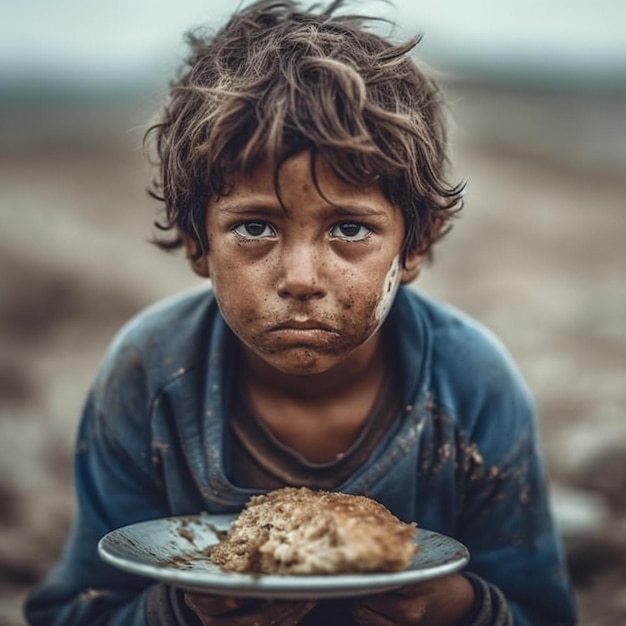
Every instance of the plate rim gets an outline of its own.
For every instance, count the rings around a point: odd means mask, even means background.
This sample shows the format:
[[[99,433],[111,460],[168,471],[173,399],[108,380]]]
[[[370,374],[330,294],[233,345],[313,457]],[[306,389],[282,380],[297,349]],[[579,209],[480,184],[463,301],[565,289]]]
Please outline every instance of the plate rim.
[[[97,553],[103,561],[126,572],[169,584],[182,589],[205,594],[220,593],[232,596],[254,598],[295,599],[356,597],[374,592],[382,592],[440,577],[459,571],[469,563],[470,555],[468,548],[458,540],[445,534],[420,527],[415,542],[420,545],[419,536],[440,537],[452,543],[457,549],[457,558],[435,566],[423,569],[407,569],[396,572],[329,575],[311,575],[287,576],[272,574],[246,574],[234,572],[206,572],[207,580],[202,580],[202,574],[172,567],[147,564],[120,557],[108,551],[107,544],[114,540],[114,536],[145,526],[151,526],[161,523],[166,526],[177,523],[211,523],[218,527],[231,524],[238,514],[217,514],[201,513],[189,515],[171,516],[139,521],[113,529],[100,538],[97,545]]]

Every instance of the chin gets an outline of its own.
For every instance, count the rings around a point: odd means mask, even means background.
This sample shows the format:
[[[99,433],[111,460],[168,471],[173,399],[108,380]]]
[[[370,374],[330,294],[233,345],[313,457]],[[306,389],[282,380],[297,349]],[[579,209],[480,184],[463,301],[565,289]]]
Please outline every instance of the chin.
[[[320,363],[319,360],[313,360],[309,361],[300,361],[297,363],[291,363],[285,364],[281,363],[276,365],[270,364],[275,369],[284,374],[296,376],[310,376],[323,374],[333,368],[332,366],[325,363]]]
[[[331,357],[328,355],[318,353],[311,350],[302,349],[280,357],[276,354],[272,355],[259,355],[266,364],[272,368],[284,374],[296,376],[302,376],[322,374],[330,370],[338,364],[342,359],[335,356]]]

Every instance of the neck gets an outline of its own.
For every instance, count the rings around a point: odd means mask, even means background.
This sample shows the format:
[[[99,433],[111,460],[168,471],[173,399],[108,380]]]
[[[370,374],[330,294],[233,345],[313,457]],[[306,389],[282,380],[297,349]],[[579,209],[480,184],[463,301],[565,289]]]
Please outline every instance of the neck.
[[[383,347],[379,337],[375,336],[355,354],[350,355],[345,361],[322,373],[304,376],[291,375],[275,370],[259,359],[248,354],[246,360],[246,384],[249,401],[255,413],[265,425],[281,442],[313,462],[328,462],[347,450],[358,437],[383,384],[385,367]]]

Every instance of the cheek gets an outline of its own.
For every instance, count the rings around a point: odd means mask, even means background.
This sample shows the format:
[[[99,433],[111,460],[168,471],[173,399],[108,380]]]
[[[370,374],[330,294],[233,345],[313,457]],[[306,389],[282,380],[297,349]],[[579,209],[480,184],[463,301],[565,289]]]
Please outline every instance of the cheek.
[[[399,256],[396,256],[392,263],[390,268],[383,282],[382,292],[381,293],[374,311],[374,318],[377,323],[382,323],[386,317],[390,310],[399,286],[401,277]]]
[[[250,293],[246,285],[241,284],[242,277],[238,275],[237,268],[229,266],[221,266],[214,269],[211,276],[213,291],[220,309],[228,323],[236,322],[238,318],[250,314],[247,310],[250,306],[253,299],[244,295]]]
[[[341,312],[336,320],[341,321],[347,334],[353,336],[369,337],[379,328],[387,316],[392,305],[401,280],[400,261],[398,256],[393,261],[389,269],[384,277],[375,281],[370,280],[362,280],[360,288],[353,284],[345,289],[341,302]]]

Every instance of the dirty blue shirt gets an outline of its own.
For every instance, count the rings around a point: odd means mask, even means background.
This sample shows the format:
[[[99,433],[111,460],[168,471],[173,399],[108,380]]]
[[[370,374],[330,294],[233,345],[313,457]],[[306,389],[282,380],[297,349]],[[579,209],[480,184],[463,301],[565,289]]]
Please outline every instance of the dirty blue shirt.
[[[403,375],[404,413],[366,461],[338,490],[373,497],[405,521],[457,538],[469,548],[471,559],[467,570],[500,589],[506,595],[516,626],[554,626],[575,624],[574,608],[560,545],[548,508],[546,479],[537,439],[534,409],[527,389],[505,350],[489,332],[461,313],[402,286],[385,324],[397,343],[397,371]],[[256,491],[239,487],[229,480],[228,435],[229,396],[233,387],[235,340],[220,314],[210,289],[176,296],[143,311],[121,331],[109,349],[85,405],[75,450],[75,483],[78,503],[73,526],[60,562],[27,601],[26,612],[32,626],[146,625],[146,599],[153,581],[121,572],[100,561],[96,548],[98,540],[112,529],[144,520],[177,515],[237,512]]]

